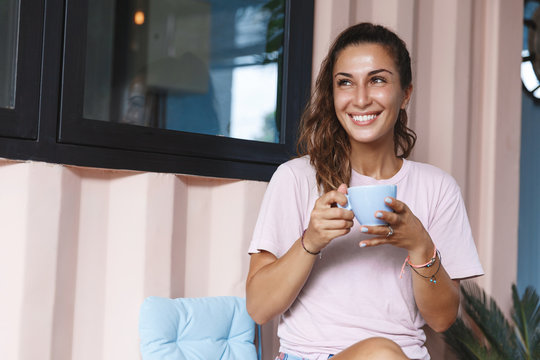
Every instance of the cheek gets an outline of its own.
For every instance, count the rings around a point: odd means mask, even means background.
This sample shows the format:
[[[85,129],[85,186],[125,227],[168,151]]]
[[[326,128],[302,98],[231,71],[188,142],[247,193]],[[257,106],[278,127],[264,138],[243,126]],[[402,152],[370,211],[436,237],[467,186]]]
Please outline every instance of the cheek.
[[[371,96],[373,99],[377,99],[377,101],[384,103],[389,103],[392,101],[393,97],[393,93],[384,88],[376,88],[378,89],[373,89],[371,92]]]
[[[341,108],[345,106],[350,100],[350,96],[347,94],[343,92],[334,92],[333,101],[334,99],[334,105],[336,110],[343,110],[339,108]]]
[[[403,101],[403,97],[398,94],[394,93],[396,92],[385,91],[381,89],[380,91],[373,92],[371,97],[388,108],[401,108]]]

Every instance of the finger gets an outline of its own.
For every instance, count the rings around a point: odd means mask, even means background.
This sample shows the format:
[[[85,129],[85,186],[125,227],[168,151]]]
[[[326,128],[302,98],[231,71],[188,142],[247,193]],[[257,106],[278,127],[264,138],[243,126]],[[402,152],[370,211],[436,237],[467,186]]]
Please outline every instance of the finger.
[[[396,213],[400,213],[404,212],[407,208],[407,206],[402,202],[394,198],[390,197],[386,197],[384,201],[387,206],[393,209]]]
[[[349,220],[334,220],[327,222],[324,226],[325,230],[331,230],[348,229],[352,228],[354,224],[354,222]]]
[[[315,209],[312,213],[312,219],[319,219],[323,221],[326,220],[350,220],[352,221],[354,217],[354,213],[350,210],[342,208],[334,207],[329,208],[323,208]]]
[[[382,220],[388,224],[394,224],[398,223],[400,214],[399,216],[397,213],[380,210],[375,213],[375,217],[380,220]]]
[[[343,207],[347,206],[348,200],[345,194],[347,194],[347,189],[345,186],[344,190],[341,185],[336,192],[336,199],[335,204],[338,204]]]
[[[386,238],[389,233],[390,235],[390,229],[387,225],[369,226],[365,226],[365,225],[360,228],[360,231],[367,234],[381,236],[381,237]],[[396,230],[391,230],[394,231]]]
[[[342,219],[351,220],[354,218],[354,214],[352,210],[349,210],[342,208],[335,207],[337,208],[332,208],[327,211],[327,218],[330,219]]]
[[[338,203],[343,206],[347,205],[347,200],[346,196],[342,193],[335,190],[333,190],[321,196],[317,202],[319,203],[320,200],[320,206],[329,207],[333,205],[331,204]]]
[[[318,218],[320,219],[314,219],[311,223],[313,229],[320,233],[328,231],[343,229],[351,229],[354,225],[354,221],[345,219],[324,219]]]
[[[340,218],[336,219],[323,219],[318,222],[318,228],[324,231],[325,230],[333,230],[338,229],[351,228],[354,224],[355,223],[351,220]]]
[[[347,194],[347,190],[348,188],[346,184],[342,184],[338,187],[337,191],[343,193],[343,194]]]
[[[373,226],[369,226],[363,225],[360,227],[360,231],[363,233],[368,234],[372,234],[373,228],[376,228]]]
[[[380,245],[385,244],[389,243],[388,242],[385,238],[372,238],[374,239],[364,240],[359,243],[360,248],[361,247],[371,247]]]

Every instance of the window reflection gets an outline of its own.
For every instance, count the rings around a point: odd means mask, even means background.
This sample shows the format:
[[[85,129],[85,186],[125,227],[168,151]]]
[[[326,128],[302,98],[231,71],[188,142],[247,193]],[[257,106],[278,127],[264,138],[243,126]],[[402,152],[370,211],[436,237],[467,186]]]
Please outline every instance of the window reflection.
[[[210,1],[192,0],[94,0],[89,7],[84,104],[84,118],[214,135],[270,142],[279,142],[281,128],[278,108],[283,42],[284,0],[216,0]]]
[[[0,47],[3,51],[0,51],[0,108],[15,108],[16,76],[17,53],[18,43],[19,11],[20,4],[19,0],[2,0],[0,3]]]

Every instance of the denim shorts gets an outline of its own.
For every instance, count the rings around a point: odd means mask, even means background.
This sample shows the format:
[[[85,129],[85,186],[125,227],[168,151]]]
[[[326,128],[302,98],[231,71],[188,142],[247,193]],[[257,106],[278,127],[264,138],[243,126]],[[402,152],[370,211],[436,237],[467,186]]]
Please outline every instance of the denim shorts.
[[[300,357],[293,355],[285,353],[279,353],[279,355],[274,359],[277,360],[310,360],[308,359],[300,358]],[[329,359],[335,355],[331,354],[328,358]]]

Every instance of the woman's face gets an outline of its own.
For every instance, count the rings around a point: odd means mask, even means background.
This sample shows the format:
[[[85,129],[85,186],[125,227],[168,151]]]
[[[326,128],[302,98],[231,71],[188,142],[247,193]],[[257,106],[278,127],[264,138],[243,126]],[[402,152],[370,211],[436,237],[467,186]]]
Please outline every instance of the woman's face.
[[[398,117],[400,109],[404,109],[408,103],[412,90],[412,86],[404,90],[401,88],[399,72],[395,63],[385,48],[377,44],[366,43],[345,47],[338,56],[333,71],[333,82],[334,104],[337,117],[348,135],[352,146],[356,144],[371,144],[375,146],[392,146],[393,152],[393,129]]]

